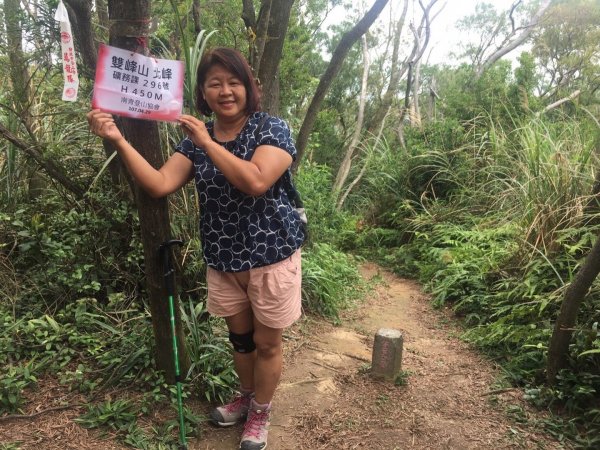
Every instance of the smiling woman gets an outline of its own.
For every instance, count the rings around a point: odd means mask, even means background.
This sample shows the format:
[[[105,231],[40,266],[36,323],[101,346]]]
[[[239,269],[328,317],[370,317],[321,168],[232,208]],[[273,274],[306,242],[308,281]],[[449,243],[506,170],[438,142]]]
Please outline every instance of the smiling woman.
[[[199,112],[215,119],[205,122],[191,115],[182,115],[179,121],[186,135],[164,166],[156,170],[124,139],[110,115],[99,110],[92,111],[87,115],[93,133],[113,142],[125,164],[139,184],[155,197],[162,197],[175,191],[193,178],[197,188],[200,207],[200,231],[204,258],[206,262],[208,291],[207,308],[210,313],[225,319],[234,351],[234,362],[240,382],[240,394],[229,404],[216,408],[211,414],[212,421],[219,426],[232,425],[247,418],[240,449],[260,450],[266,446],[272,399],[282,371],[282,332],[301,317],[301,262],[300,249],[305,239],[301,219],[288,196],[295,192],[291,179],[290,167],[297,153],[288,125],[282,120],[260,111],[260,93],[247,61],[236,49],[218,48],[205,53],[198,67],[196,101]]]
[[[250,67],[239,62],[239,57],[235,57],[225,49],[215,49],[204,56],[197,73],[197,90],[196,94],[197,108],[202,114],[209,116],[214,112],[209,104],[209,99],[204,97],[212,94],[211,100],[215,101],[228,99],[230,93],[221,91],[223,86],[235,89],[243,87],[244,109],[247,114],[260,110],[260,94],[252,73]],[[237,94],[242,94],[240,90],[236,90]],[[223,99],[219,97],[223,93]]]

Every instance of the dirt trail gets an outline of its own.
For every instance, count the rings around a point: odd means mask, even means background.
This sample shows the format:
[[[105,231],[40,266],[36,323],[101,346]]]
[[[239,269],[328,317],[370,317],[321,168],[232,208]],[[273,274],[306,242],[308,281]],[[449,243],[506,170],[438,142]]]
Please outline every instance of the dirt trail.
[[[562,449],[560,445],[531,425],[543,416],[527,407],[519,390],[498,391],[494,383],[498,370],[457,338],[460,332],[448,312],[434,310],[416,284],[379,271],[375,265],[363,267],[365,277],[382,276],[384,281],[361,306],[344,316],[341,325],[337,327],[320,320],[306,318],[286,332],[284,373],[274,401],[274,414],[268,444],[269,450],[336,449],[418,450],[523,449]],[[57,383],[43,382],[41,390],[31,393],[28,403],[31,415],[28,420],[0,421],[0,443],[20,441],[22,450],[87,449],[102,450],[131,448],[119,444],[101,431],[82,428],[73,421],[84,411],[80,407],[37,414],[58,399],[72,405],[84,401]],[[403,368],[408,375],[404,387],[377,381],[369,376],[373,337],[379,328],[399,329],[404,335]],[[189,450],[232,450],[238,448],[241,425],[226,429],[218,429],[207,425],[202,427],[202,435],[189,442]],[[209,406],[186,400],[197,412],[208,411]],[[165,423],[167,411],[157,411],[157,423]]]
[[[273,450],[302,449],[457,449],[557,449],[564,448],[529,424],[542,415],[531,410],[522,399],[520,390],[512,390],[495,394],[494,380],[499,371],[457,338],[459,331],[445,312],[432,310],[431,306],[416,284],[384,273],[385,284],[377,289],[371,299],[343,320],[343,325],[338,327],[318,322],[306,322],[291,330],[285,351],[286,364],[280,387],[274,400],[275,407],[268,447]],[[373,337],[379,328],[399,329],[404,335],[403,369],[408,373],[406,386],[399,386],[370,379],[367,368],[371,359]],[[191,445],[190,449],[223,450],[237,448],[241,430],[241,426],[230,429],[205,429],[205,434]],[[366,277],[377,275],[377,267],[369,264],[363,271]],[[506,413],[507,408],[513,412],[512,420]]]

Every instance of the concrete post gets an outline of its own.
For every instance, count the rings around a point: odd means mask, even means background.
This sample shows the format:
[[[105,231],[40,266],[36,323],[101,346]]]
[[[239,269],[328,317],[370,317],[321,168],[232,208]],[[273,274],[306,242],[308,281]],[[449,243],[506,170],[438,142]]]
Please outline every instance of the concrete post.
[[[372,357],[372,366],[371,371],[373,376],[377,378],[383,378],[389,380],[394,380],[401,370],[403,343],[403,336],[400,331],[392,329],[381,328],[376,332],[374,343]]]

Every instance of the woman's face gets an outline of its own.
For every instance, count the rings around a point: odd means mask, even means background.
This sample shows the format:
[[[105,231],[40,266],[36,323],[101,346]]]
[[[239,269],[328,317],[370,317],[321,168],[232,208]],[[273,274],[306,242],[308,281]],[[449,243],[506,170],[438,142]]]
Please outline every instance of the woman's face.
[[[222,66],[220,65],[215,65],[209,69],[203,87],[203,91],[206,102],[211,109],[216,115],[218,119],[235,119],[247,115],[246,108],[247,96],[245,87],[241,80]]]

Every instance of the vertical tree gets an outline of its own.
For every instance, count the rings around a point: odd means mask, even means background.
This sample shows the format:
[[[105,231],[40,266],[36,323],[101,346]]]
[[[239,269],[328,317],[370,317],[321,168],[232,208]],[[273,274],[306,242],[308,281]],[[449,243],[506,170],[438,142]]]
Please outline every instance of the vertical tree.
[[[550,385],[554,384],[557,376],[561,370],[567,367],[569,353],[569,347],[579,309],[592,284],[600,272],[600,237],[598,237],[596,242],[569,286],[565,293],[558,316],[555,323],[548,350],[547,369],[547,380]]]
[[[356,126],[350,143],[345,153],[337,173],[332,190],[336,195],[341,190],[350,172],[351,165],[354,152],[358,145],[363,124],[367,92],[368,77],[370,65],[368,49],[367,35],[362,35],[363,57],[363,72]],[[342,206],[342,201],[338,200],[336,207],[339,210]]]
[[[289,23],[291,9],[295,0],[262,0],[257,21],[253,2],[249,0],[243,0],[242,18],[250,34],[250,62],[262,85],[262,105],[265,110],[274,115],[279,114],[279,67],[282,56],[283,46]]]
[[[170,379],[174,379],[173,356],[170,333],[169,312],[166,292],[158,254],[160,244],[170,238],[170,222],[167,198],[153,199],[145,191],[135,186],[135,197],[139,215],[146,273],[146,280],[156,346],[156,359],[158,368],[166,372]],[[110,45],[140,53],[148,53],[147,47],[151,0],[108,0],[109,18],[118,20],[111,29]],[[159,168],[164,162],[160,146],[160,138],[156,122],[132,119],[121,119],[123,135],[153,167]],[[178,307],[175,307],[178,345],[181,350],[180,354],[182,373],[186,373],[187,360]]]
[[[4,14],[8,54],[10,65],[10,80],[12,88],[13,110],[18,116],[21,122],[28,130],[30,134],[33,134],[32,126],[33,120],[29,109],[31,103],[32,97],[28,64],[23,49],[23,28],[22,18],[23,12],[21,9],[19,0],[4,0]]]
[[[406,64],[400,64],[400,43],[402,31],[404,27],[408,6],[408,0],[405,0],[401,15],[397,21],[393,37],[393,44],[392,57],[390,63],[390,76],[386,91],[383,96],[382,101],[376,109],[371,118],[369,130],[372,134],[376,131],[376,127],[381,124],[388,113],[394,98],[398,94],[400,80],[406,70]]]
[[[93,0],[65,0],[66,5],[72,26],[75,39],[74,40],[77,44],[79,52],[84,64],[84,74],[92,78],[95,70],[97,54],[97,50],[95,42],[94,29],[92,22],[92,12]],[[100,14],[102,4],[100,4],[98,10]]]
[[[353,28],[344,34],[333,53],[332,57],[326,70],[322,76],[307,111],[297,139],[297,158],[294,163],[294,169],[298,167],[307,145],[309,136],[311,132],[322,102],[332,82],[341,68],[345,58],[350,49],[361,36],[365,34],[387,4],[389,0],[375,0],[373,6]]]
[[[433,17],[430,16],[432,7],[436,4],[437,0],[431,0],[426,7],[419,1],[423,14],[420,24],[417,29],[412,23],[411,27],[414,37],[413,49],[406,63],[408,70],[404,106],[399,123],[400,130],[402,130],[404,119],[407,113],[411,112],[410,117],[411,124],[416,125],[420,124],[420,114],[418,105],[419,97],[418,99],[420,80],[420,63],[429,42],[431,30],[431,22],[441,11],[441,10]]]

